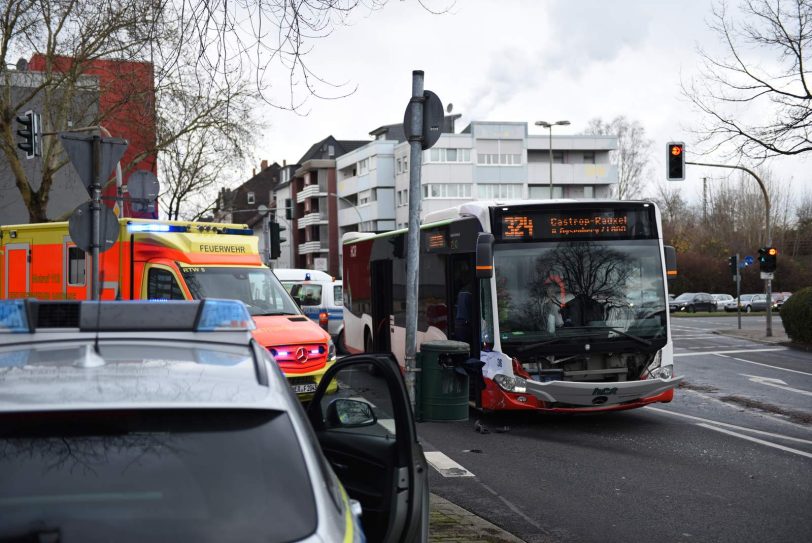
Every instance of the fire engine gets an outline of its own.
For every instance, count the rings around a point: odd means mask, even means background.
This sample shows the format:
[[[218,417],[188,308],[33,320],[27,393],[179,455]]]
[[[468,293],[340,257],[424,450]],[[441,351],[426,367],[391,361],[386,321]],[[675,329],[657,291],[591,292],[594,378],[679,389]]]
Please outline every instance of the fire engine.
[[[101,300],[226,298],[242,300],[256,322],[255,339],[272,353],[301,399],[308,400],[329,365],[335,361],[335,348],[328,333],[304,315],[268,267],[263,264],[258,249],[258,239],[246,225],[196,222],[119,219],[119,236],[110,249],[99,255],[99,276]],[[90,257],[70,239],[67,222],[0,226],[0,299],[31,298],[50,300],[82,300],[91,298]]]

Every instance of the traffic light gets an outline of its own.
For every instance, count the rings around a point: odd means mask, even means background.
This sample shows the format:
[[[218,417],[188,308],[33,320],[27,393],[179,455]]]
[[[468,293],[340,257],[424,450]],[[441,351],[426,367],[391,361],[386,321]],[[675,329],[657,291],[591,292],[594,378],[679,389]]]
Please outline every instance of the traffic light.
[[[17,123],[20,125],[15,133],[23,139],[17,143],[17,147],[26,152],[26,158],[29,159],[41,155],[40,115],[29,110],[22,116],[17,116]]]
[[[738,272],[738,259],[737,255],[731,255],[729,258],[729,265],[730,271],[735,280]]]
[[[270,258],[274,260],[280,257],[281,253],[281,244],[287,241],[286,238],[282,238],[281,234],[286,228],[277,222],[270,222]]]
[[[667,155],[666,159],[667,173],[667,180],[672,181],[680,181],[685,179],[685,147],[683,142],[669,142],[667,145]]]
[[[759,249],[759,257],[760,271],[766,273],[771,273],[775,272],[777,263],[777,256],[778,252],[775,247],[764,247]]]

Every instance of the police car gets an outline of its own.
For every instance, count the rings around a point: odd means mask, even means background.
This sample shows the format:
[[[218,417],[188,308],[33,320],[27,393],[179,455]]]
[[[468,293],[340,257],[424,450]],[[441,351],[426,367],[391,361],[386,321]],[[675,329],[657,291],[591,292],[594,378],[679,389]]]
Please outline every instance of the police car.
[[[0,541],[118,541],[415,542],[428,540],[428,488],[426,459],[417,441],[413,416],[400,372],[390,355],[357,355],[340,360],[328,370],[305,411],[270,355],[251,337],[252,319],[242,302],[210,299],[192,302],[106,302],[0,301]]]

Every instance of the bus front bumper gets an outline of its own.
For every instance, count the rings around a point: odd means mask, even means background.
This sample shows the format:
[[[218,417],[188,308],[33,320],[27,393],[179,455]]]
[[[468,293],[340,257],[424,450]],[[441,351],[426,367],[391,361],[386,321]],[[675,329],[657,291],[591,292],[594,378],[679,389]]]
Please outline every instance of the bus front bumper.
[[[488,410],[533,410],[553,412],[598,412],[631,409],[654,403],[667,403],[673,399],[674,390],[682,382],[683,376],[670,379],[652,379],[639,381],[590,383],[586,382],[560,381],[542,382],[527,380],[524,391],[509,391],[504,389],[491,379],[485,379],[485,388],[482,392],[482,408]]]

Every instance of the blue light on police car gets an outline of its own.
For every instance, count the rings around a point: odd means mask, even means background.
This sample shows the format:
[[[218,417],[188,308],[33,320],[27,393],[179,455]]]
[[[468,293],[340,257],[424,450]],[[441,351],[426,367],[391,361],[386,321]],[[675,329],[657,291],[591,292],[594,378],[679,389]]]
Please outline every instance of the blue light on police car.
[[[235,300],[205,299],[203,303],[202,311],[199,322],[197,326],[197,331],[236,330],[251,330],[255,329],[254,323],[246,307],[242,302]]]
[[[0,300],[0,333],[5,332],[20,333],[31,332],[28,324],[27,313],[24,300],[16,299],[18,300]]]

